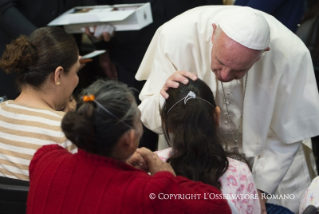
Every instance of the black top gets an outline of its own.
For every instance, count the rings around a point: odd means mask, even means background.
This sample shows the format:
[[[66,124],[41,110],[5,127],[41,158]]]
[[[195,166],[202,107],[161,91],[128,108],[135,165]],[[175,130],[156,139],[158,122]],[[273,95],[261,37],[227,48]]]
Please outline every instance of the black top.
[[[6,44],[9,44],[12,40],[16,38],[22,34],[29,35],[37,28],[46,26],[48,23],[61,14],[75,6],[96,5],[95,0],[0,0],[0,57],[5,49]],[[16,76],[14,73],[7,75],[0,68],[0,96],[6,95],[10,99],[14,99],[18,95],[16,87],[14,83]]]
[[[96,4],[94,0],[51,0],[47,1],[41,0],[1,0],[0,3],[0,56],[3,52],[6,44],[17,37],[21,34],[29,35],[37,28],[46,26],[48,23],[61,14],[75,6],[90,5],[94,5]]]

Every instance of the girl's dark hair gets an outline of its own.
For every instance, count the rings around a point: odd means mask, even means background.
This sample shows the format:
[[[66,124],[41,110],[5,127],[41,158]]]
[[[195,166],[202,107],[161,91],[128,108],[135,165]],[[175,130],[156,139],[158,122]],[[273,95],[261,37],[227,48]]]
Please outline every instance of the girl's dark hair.
[[[188,78],[189,82],[187,85],[181,84],[178,89],[169,88],[167,92],[169,96],[164,105],[161,112],[163,132],[166,139],[169,144],[172,142],[173,155],[168,160],[175,171],[176,175],[181,175],[195,181],[199,181],[216,187],[220,190],[221,184],[218,180],[227,170],[229,163],[227,158],[227,154],[224,150],[221,142],[218,137],[216,122],[214,111],[216,106],[213,93],[206,83],[199,79],[195,81]],[[194,92],[197,96],[211,103],[213,106],[200,99],[189,99],[186,104],[182,101],[178,103],[168,112],[173,105],[187,95],[190,91]],[[169,132],[173,134],[173,140],[170,139]]]
[[[8,73],[13,71],[18,72],[17,84],[20,88],[24,85],[29,85],[35,88],[39,88],[49,76],[58,66],[62,66],[65,72],[67,73],[71,67],[75,64],[78,59],[78,55],[79,53],[77,45],[73,38],[62,29],[57,27],[45,27],[35,30],[29,37],[22,35],[20,36],[8,45],[0,60],[0,67]]]
[[[86,95],[94,95],[96,101],[113,114],[116,118],[92,101],[88,102],[79,101],[75,112],[68,112],[64,117],[62,121],[62,129],[67,138],[79,148],[92,153],[105,156],[109,156],[115,146],[122,135],[132,127],[134,127],[134,122],[138,116],[138,110],[132,90],[122,83],[111,81],[98,80],[82,91],[81,96]]]

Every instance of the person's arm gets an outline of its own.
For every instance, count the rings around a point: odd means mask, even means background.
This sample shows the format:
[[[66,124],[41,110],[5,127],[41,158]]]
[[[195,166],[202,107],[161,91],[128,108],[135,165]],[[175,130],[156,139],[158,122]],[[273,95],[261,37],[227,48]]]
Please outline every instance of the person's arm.
[[[0,3],[0,27],[5,34],[12,39],[17,37],[21,34],[30,35],[37,27],[26,18],[17,8],[18,1],[16,0],[1,0]]]
[[[256,157],[253,169],[253,173],[257,188],[267,193],[273,194],[277,189],[295,157],[300,146],[303,140],[317,135],[319,128],[318,120],[319,116],[319,98],[310,55],[303,45],[299,45],[301,48],[295,50],[296,54],[287,59],[287,63],[282,65],[282,72],[278,75],[279,81],[276,85],[276,94],[273,98],[273,104],[272,117],[268,133],[264,143],[264,148],[262,153]]]
[[[48,157],[47,154],[50,152],[52,152],[56,154],[54,151],[66,152],[66,150],[60,146],[56,144],[52,144],[50,145],[45,145],[41,147],[35,152],[29,166],[29,170],[30,174],[29,175],[31,183],[33,180],[34,173],[36,173],[36,169],[38,168],[42,165],[44,161],[42,160]]]
[[[289,168],[298,150],[301,145],[301,141],[296,143],[288,144],[284,144],[279,141],[275,136],[269,136],[266,143],[265,148],[263,153],[256,158],[253,169],[253,173],[257,188],[258,189],[270,194],[273,194],[282,180]]]
[[[302,141],[290,144],[283,144],[277,139],[272,138],[268,138],[267,141],[264,152],[255,159],[253,171],[254,179],[257,187],[262,211],[266,213],[267,194],[273,194],[277,189],[279,185],[283,179],[291,165],[300,146],[301,146]]]
[[[177,88],[179,84],[187,84],[188,80],[183,75],[187,76],[195,80],[197,78],[196,74],[184,71],[178,71],[181,62],[183,64],[183,68],[188,68],[193,71],[197,70],[190,67],[196,63],[190,63],[193,57],[189,47],[176,47],[172,52],[172,49],[167,47],[179,39],[178,36],[167,38],[167,35],[161,35],[161,28],[159,28],[153,38],[144,57],[139,69],[135,77],[138,80],[147,80],[139,96],[141,103],[139,106],[141,113],[141,119],[144,125],[151,130],[157,133],[162,133],[160,111],[167,97],[166,90],[170,87]],[[171,55],[178,61],[178,64],[171,59]],[[180,55],[180,53],[185,53],[187,54]],[[162,95],[166,95],[165,99]]]
[[[160,113],[160,109],[164,103],[165,99],[160,95],[160,91],[165,82],[170,75],[174,72],[174,68],[172,64],[171,65],[163,52],[159,39],[161,32],[161,27],[156,32],[150,44],[141,64],[136,76],[136,80],[147,80],[139,96],[140,100],[142,101],[139,107],[141,114],[141,119],[144,125],[151,130],[157,133],[162,133]]]

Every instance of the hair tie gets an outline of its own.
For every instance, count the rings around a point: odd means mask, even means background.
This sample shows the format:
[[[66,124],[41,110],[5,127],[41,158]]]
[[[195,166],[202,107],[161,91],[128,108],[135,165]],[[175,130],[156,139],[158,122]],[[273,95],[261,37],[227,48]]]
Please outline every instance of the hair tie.
[[[95,96],[93,95],[84,95],[82,98],[83,102],[93,102],[98,106],[101,108],[107,113],[116,119],[117,119],[122,123],[129,127],[129,128],[134,129],[134,128],[126,123],[127,122],[122,121],[106,108],[102,105],[96,100],[95,101]]]
[[[95,100],[95,96],[93,95],[84,95],[82,98],[83,102],[87,102],[94,101]]]

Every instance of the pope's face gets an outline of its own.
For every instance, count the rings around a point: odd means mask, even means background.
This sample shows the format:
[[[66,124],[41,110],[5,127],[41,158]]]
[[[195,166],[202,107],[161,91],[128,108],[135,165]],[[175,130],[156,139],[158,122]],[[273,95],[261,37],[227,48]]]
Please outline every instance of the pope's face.
[[[258,51],[250,49],[241,45],[228,37],[222,30],[216,38],[212,37],[213,47],[211,51],[211,70],[215,73],[216,77],[219,81],[226,82],[231,81],[235,79],[240,79],[246,75],[249,70],[253,65],[257,61],[258,61],[261,55],[262,51]]]
[[[240,79],[246,75],[248,71],[251,67],[245,67],[238,69],[232,69],[232,68],[225,65],[222,61],[222,59],[219,59],[216,54],[213,54],[211,60],[211,69],[214,73],[217,79],[222,82],[227,82],[231,81],[235,79]],[[212,49],[212,55],[214,52],[213,47]]]

